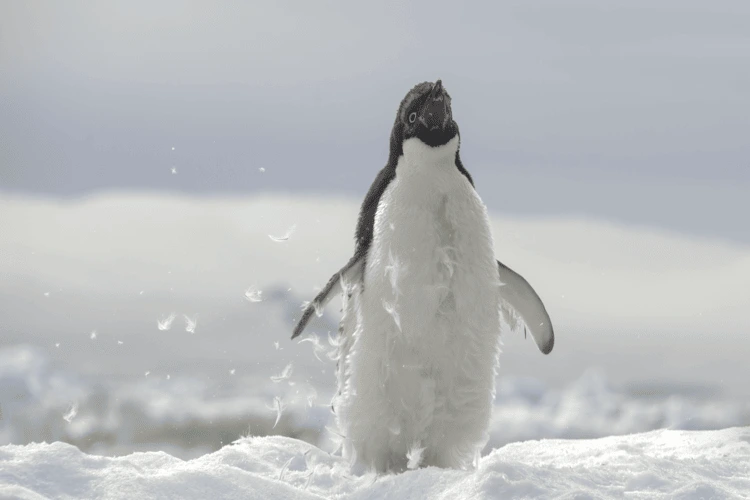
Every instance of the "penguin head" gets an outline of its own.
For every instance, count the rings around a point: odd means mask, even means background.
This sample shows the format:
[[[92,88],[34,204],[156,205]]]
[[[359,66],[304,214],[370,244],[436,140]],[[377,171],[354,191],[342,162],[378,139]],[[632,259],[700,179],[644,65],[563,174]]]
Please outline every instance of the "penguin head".
[[[443,86],[441,80],[434,82],[425,82],[418,84],[409,91],[402,101],[398,111],[391,138],[392,146],[400,150],[404,141],[411,138],[416,137],[428,146],[437,147],[446,144],[458,134],[458,127],[453,119],[451,105],[451,98]]]

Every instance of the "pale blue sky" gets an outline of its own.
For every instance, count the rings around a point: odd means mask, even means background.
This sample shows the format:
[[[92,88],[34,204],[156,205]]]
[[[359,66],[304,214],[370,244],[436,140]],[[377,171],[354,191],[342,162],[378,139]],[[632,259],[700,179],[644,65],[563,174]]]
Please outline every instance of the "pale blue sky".
[[[206,193],[275,191],[341,193],[361,197],[387,158],[388,137],[399,101],[414,83],[441,78],[453,98],[455,116],[461,128],[463,159],[491,210],[516,214],[574,214],[750,243],[750,43],[750,3],[743,1],[551,1],[490,3],[396,2],[367,5],[353,2],[253,2],[217,5],[209,2],[0,2],[0,191],[77,195],[112,189],[180,190]]]

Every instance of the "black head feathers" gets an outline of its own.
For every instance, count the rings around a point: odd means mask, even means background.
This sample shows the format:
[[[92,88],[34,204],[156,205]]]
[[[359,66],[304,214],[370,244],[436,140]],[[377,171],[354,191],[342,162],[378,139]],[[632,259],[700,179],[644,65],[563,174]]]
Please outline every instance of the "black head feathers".
[[[458,127],[453,118],[451,106],[451,98],[443,86],[441,80],[434,82],[425,82],[415,85],[406,95],[400,104],[391,135],[391,160],[397,159],[401,155],[403,142],[409,138],[416,137],[426,144],[433,147],[444,145],[458,134]]]

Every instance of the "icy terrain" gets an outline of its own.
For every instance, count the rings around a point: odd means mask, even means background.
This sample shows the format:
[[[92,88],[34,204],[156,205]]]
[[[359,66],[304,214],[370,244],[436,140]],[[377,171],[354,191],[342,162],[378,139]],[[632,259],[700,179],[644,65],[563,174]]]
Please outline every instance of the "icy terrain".
[[[664,499],[750,499],[750,428],[734,428],[718,431],[678,431],[668,430],[592,440],[546,440],[509,444],[483,457],[476,471],[462,471],[428,468],[377,477],[370,473],[359,476],[352,475],[342,460],[304,442],[284,437],[244,438],[213,453],[186,462],[163,452],[138,453],[116,458],[86,455],[71,445],[60,443],[0,447],[0,497],[33,500],[45,498],[75,499],[86,498],[127,499],[175,498],[188,499],[223,498],[264,499],[360,499],[369,498],[410,499],[605,498]]]

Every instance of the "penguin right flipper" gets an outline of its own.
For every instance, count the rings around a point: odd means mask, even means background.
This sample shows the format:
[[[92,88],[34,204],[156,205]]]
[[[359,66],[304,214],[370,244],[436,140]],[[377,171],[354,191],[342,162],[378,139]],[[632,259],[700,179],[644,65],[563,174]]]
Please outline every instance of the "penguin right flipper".
[[[497,260],[500,280],[503,285],[500,290],[501,298],[525,324],[541,352],[547,354],[552,351],[554,344],[554,330],[548,313],[541,299],[530,284],[519,274]]]
[[[359,253],[355,253],[348,263],[330,278],[326,285],[314,299],[304,310],[300,319],[293,332],[291,339],[293,339],[300,335],[313,315],[317,311],[321,311],[334,296],[343,290],[342,284],[342,280],[350,283],[353,281],[361,281],[363,256]]]

